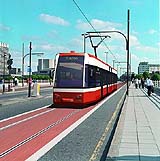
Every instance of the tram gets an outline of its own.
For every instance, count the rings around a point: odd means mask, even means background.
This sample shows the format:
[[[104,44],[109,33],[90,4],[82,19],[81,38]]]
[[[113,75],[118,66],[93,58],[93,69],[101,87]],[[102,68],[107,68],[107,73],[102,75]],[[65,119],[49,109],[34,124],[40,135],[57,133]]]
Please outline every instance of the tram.
[[[53,80],[53,104],[56,106],[63,107],[74,106],[78,107],[79,106],[85,106],[96,102],[100,100],[117,89],[117,71],[109,65],[93,55],[86,53],[79,53],[72,51],[71,52],[65,53],[60,53],[56,55],[55,64],[55,72]]]

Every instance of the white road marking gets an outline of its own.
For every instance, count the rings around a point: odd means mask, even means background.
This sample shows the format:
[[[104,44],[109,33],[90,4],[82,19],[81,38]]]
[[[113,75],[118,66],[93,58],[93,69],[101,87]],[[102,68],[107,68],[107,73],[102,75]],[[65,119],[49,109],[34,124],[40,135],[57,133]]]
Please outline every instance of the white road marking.
[[[24,119],[10,124],[1,128],[0,127],[0,131],[5,129],[16,125],[26,121],[34,118],[40,116],[44,114],[52,111],[56,109],[51,109],[46,111],[45,111],[37,114],[30,117],[28,117]]]
[[[24,113],[11,117],[1,120],[0,119],[0,123],[6,121],[7,121],[11,119],[12,119],[25,115],[36,111],[41,110],[50,106],[52,104],[48,104],[50,105],[47,105],[43,107],[30,111]]]
[[[46,153],[59,142],[72,131],[79,125],[84,121],[93,113],[105,102],[118,92],[123,86],[116,91],[110,95],[102,101],[93,109],[86,114],[74,123],[69,127],[66,129],[61,133],[57,136],[44,146],[35,153],[32,155],[27,159],[25,160],[27,161],[31,161],[35,160],[35,161],[39,159],[41,157]]]

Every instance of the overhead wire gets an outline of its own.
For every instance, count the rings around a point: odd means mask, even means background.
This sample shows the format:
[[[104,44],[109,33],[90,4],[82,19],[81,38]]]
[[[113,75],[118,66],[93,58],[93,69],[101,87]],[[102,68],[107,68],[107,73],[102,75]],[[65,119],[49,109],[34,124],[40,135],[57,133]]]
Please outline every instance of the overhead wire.
[[[87,17],[82,10],[78,4],[75,0],[72,0],[78,9],[81,13],[88,23],[92,28],[95,32],[97,32],[97,35],[100,36],[101,41],[102,39],[102,38],[100,34],[100,32],[99,34],[95,28]],[[117,62],[118,59],[117,58],[110,49],[104,41],[103,42],[103,43],[105,46],[115,59]]]

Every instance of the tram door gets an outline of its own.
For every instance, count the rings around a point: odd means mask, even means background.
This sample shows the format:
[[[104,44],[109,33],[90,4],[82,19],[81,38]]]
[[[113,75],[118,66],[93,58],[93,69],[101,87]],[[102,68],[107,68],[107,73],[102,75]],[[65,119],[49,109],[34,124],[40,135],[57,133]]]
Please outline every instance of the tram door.
[[[103,73],[101,69],[100,74],[100,81],[101,93],[101,100],[103,97],[103,80],[104,82]]]
[[[103,82],[102,78],[100,83],[101,89],[101,100],[103,97]]]

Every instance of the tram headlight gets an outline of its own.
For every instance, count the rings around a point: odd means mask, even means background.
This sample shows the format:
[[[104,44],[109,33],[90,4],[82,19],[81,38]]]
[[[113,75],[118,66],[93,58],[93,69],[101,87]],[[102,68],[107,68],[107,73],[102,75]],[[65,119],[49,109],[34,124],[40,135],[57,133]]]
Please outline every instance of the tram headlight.
[[[76,99],[80,101],[82,101],[82,94],[80,94],[76,96]]]

